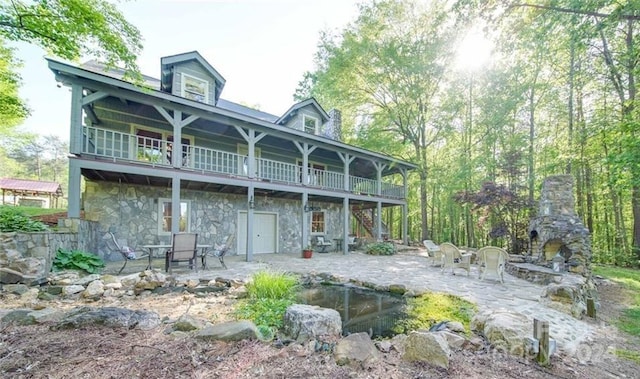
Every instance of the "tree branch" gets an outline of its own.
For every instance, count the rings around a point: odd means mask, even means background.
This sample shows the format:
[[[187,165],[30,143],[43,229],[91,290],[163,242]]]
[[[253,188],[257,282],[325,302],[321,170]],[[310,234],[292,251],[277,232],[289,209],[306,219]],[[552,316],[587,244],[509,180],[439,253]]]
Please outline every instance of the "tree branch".
[[[565,13],[591,16],[601,18],[606,18],[612,16],[612,14],[580,10],[568,8],[553,6],[542,5],[523,3],[517,3],[508,7],[507,9],[515,8],[520,7],[526,7],[538,9],[549,10]],[[640,21],[640,15],[621,14],[616,16],[623,20]]]

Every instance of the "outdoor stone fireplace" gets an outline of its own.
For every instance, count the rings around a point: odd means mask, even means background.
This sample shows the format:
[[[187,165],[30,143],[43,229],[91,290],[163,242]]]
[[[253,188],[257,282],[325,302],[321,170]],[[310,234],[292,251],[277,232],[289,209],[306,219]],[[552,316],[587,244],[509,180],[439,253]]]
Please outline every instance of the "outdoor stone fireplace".
[[[530,259],[533,263],[551,268],[553,259],[558,254],[564,258],[565,271],[581,274],[587,278],[590,274],[591,248],[590,233],[576,214],[574,208],[573,185],[573,178],[569,175],[559,175],[546,178],[542,188],[537,216],[531,220],[529,228],[531,241],[530,250]]]

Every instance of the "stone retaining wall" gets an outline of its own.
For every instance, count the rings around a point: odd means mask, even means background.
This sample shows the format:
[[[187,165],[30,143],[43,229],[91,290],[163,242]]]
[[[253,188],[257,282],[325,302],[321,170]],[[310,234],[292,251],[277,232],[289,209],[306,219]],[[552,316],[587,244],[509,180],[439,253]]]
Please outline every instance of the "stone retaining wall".
[[[96,238],[97,223],[76,219],[60,219],[58,231],[36,232],[27,233],[23,232],[0,233],[0,268],[5,274],[10,272],[13,279],[21,276],[28,277],[28,281],[36,281],[45,277],[51,271],[52,263],[58,249],[73,250],[79,250],[91,253],[96,253]],[[4,281],[0,277],[0,282]]]

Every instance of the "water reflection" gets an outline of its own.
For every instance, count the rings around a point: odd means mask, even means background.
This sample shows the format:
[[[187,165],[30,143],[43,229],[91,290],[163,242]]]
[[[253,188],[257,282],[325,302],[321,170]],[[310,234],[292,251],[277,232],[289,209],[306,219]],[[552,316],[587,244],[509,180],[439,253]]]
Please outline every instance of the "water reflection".
[[[305,304],[316,305],[325,308],[335,309],[340,313],[343,325],[343,334],[347,335],[351,333],[366,332],[373,337],[389,337],[395,335],[391,330],[397,321],[405,317],[404,308],[405,302],[403,298],[386,293],[348,286],[315,286],[313,287],[305,287],[299,294],[298,301]]]

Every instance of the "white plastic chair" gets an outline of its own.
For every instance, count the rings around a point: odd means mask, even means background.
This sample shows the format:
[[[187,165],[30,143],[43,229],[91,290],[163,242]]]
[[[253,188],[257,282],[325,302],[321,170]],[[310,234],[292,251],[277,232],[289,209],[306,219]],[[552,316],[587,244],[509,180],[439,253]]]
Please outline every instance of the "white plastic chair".
[[[329,241],[325,241],[324,236],[317,236],[316,239],[316,246],[318,246],[322,249],[318,252],[320,253],[324,253],[326,252],[326,248],[331,246],[333,244]]]

